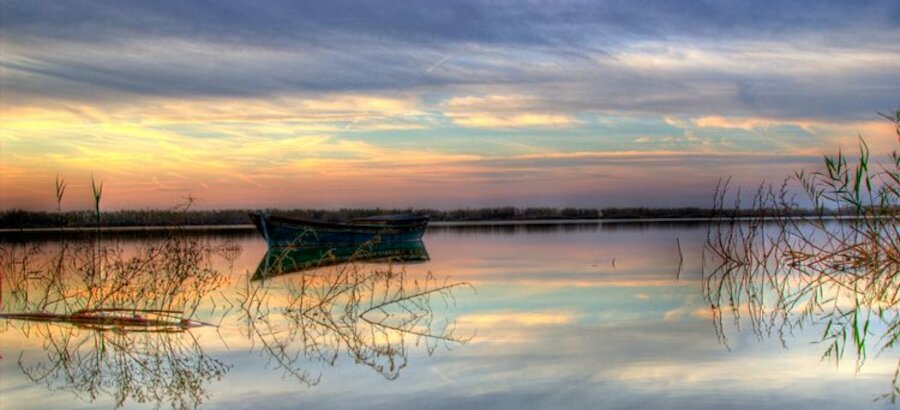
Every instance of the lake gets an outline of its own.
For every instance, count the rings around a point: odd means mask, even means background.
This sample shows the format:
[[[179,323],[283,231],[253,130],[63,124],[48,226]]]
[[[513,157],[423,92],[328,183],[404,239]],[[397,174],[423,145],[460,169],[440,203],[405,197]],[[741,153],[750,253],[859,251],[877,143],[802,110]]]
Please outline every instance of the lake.
[[[429,228],[424,238],[427,261],[404,264],[368,262],[325,264],[318,269],[250,280],[266,256],[266,243],[255,233],[181,233],[183,241],[168,248],[166,235],[104,234],[101,239],[32,237],[27,241],[4,239],[2,312],[66,311],[65,303],[88,307],[102,297],[117,307],[138,297],[191,311],[190,326],[159,325],[152,331],[137,331],[122,326],[0,318],[0,407],[11,409],[82,408],[432,408],[609,408],[719,409],[724,408],[831,409],[892,407],[890,393],[895,390],[896,352],[876,348],[888,325],[872,323],[863,361],[856,346],[824,357],[832,342],[819,342],[832,328],[823,318],[830,312],[779,312],[769,303],[791,280],[773,287],[763,279],[716,276],[713,264],[701,254],[707,235],[706,223],[669,223],[450,226]],[[99,260],[106,264],[86,279],[66,277]],[[738,291],[720,292],[725,282],[739,284]],[[176,287],[161,272],[182,276]],[[742,304],[733,297],[737,294],[752,295]],[[896,309],[886,309],[881,316],[896,316]],[[875,314],[860,308],[854,315]]]

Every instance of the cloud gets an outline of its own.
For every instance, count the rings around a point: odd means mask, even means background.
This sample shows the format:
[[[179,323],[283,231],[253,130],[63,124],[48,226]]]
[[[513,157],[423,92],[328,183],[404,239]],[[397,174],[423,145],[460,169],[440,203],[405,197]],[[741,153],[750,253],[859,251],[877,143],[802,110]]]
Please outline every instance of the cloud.
[[[898,64],[899,6],[891,1],[752,4],[730,2],[685,6],[679,2],[659,1],[639,5],[629,2],[491,3],[472,0],[423,5],[394,2],[277,3],[131,2],[5,3],[1,35],[5,58],[0,69],[7,104],[64,99],[121,101],[140,96],[202,97],[206,96],[263,97],[317,93],[361,93],[408,92],[423,97],[481,95],[529,95],[545,103],[538,112],[517,116],[472,117],[461,124],[495,127],[562,125],[584,110],[696,115],[715,114],[790,118],[823,117],[859,118],[896,104]]]
[[[821,30],[815,26],[825,26],[835,31],[860,30],[858,21],[867,21],[872,32],[894,27],[900,19],[900,6],[891,1],[829,2],[804,1],[787,3],[775,1],[753,2],[729,1],[688,5],[670,0],[644,2],[614,1],[599,3],[578,1],[525,3],[506,1],[457,0],[438,4],[412,4],[401,1],[384,1],[377,4],[348,0],[333,1],[328,3],[239,1],[226,3],[210,1],[182,2],[174,0],[163,0],[149,4],[138,1],[103,2],[77,1],[61,4],[14,1],[5,3],[5,34],[18,36],[69,37],[93,41],[116,41],[110,34],[165,35],[187,36],[250,43],[276,43],[280,40],[325,37],[341,32],[380,39],[387,38],[424,43],[455,41],[489,43],[544,44],[559,40],[584,41],[599,33],[621,33],[629,36],[656,37],[680,33],[696,36],[720,35],[727,38],[764,35],[793,37],[798,33]]]
[[[539,101],[535,98],[518,95],[491,95],[482,97],[469,96],[465,97],[454,97],[444,102],[442,112],[455,123],[464,127],[487,128],[531,128],[564,127],[576,124],[575,118],[570,115],[543,111],[537,106]]]
[[[877,139],[876,150],[888,150],[894,139],[888,125],[877,125],[876,112],[894,109],[900,89],[895,77],[900,67],[900,6],[891,1],[760,3],[728,2],[686,5],[681,2],[486,2],[470,0],[434,4],[331,2],[163,2],[4,2],[0,41],[4,59],[0,63],[0,156],[18,172],[4,174],[4,186],[25,186],[57,171],[74,176],[93,170],[120,179],[143,179],[186,191],[206,186],[272,184],[267,199],[281,200],[278,191],[300,186],[344,204],[367,194],[386,202],[389,196],[372,186],[420,193],[431,184],[456,187],[459,194],[483,204],[512,202],[545,203],[556,194],[561,202],[594,203],[613,189],[627,190],[613,201],[653,200],[664,183],[694,186],[671,194],[690,199],[706,176],[698,164],[713,164],[722,173],[746,172],[757,178],[807,161],[835,144],[852,143],[858,131]],[[446,189],[431,193],[430,204],[450,204]],[[29,194],[17,191],[4,206],[21,203]],[[635,165],[649,166],[665,175],[654,179]]]
[[[400,203],[438,207],[497,205],[609,206],[635,204],[702,205],[719,176],[733,175],[754,185],[761,178],[776,178],[819,162],[821,146],[801,142],[844,141],[860,129],[869,137],[874,151],[895,140],[887,121],[868,123],[791,122],[774,119],[725,117],[653,117],[585,116],[564,127],[522,127],[514,133],[508,128],[458,128],[444,119],[478,114],[477,106],[490,106],[482,115],[505,117],[544,110],[541,99],[522,95],[463,97],[432,103],[400,93],[395,95],[331,94],[318,97],[242,98],[228,97],[195,99],[149,98],[127,104],[56,102],[45,107],[23,105],[0,112],[0,141],[3,145],[5,171],[3,207],[39,206],[50,193],[25,187],[49,187],[57,171],[72,182],[72,206],[86,201],[90,195],[74,194],[93,173],[108,183],[110,206],[118,208],[172,205],[188,192],[205,199],[206,206],[277,206],[302,201],[310,206],[391,206]],[[145,193],[162,186],[168,191],[147,203]],[[493,135],[498,135],[496,145],[485,145]],[[703,145],[727,137],[729,142]]]
[[[192,127],[208,131],[221,131],[227,128],[238,130],[244,127],[253,127],[255,132],[266,131],[270,126],[294,131],[331,132],[345,129],[352,122],[357,130],[366,130],[369,124],[380,130],[389,129],[394,125],[398,129],[408,129],[423,125],[414,120],[425,115],[416,99],[402,96],[398,97],[356,94],[332,94],[323,97],[305,96],[266,98],[197,98],[193,99],[167,98],[149,98],[127,104],[118,104],[114,102],[92,103],[57,102],[41,106],[24,105],[11,107],[0,114],[0,118],[11,128],[26,124],[39,127],[44,123],[50,127],[76,124],[125,123],[143,127],[154,126],[175,126]]]

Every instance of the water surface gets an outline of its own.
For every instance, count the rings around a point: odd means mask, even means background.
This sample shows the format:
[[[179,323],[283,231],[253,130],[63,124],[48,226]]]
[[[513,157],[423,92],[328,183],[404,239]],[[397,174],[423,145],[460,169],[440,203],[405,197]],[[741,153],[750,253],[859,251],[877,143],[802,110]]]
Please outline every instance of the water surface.
[[[860,365],[849,351],[841,360],[823,359],[822,324],[810,319],[788,326],[772,322],[767,314],[735,317],[705,290],[711,267],[700,261],[707,230],[703,223],[463,226],[430,228],[424,239],[429,261],[409,264],[357,263],[352,268],[359,275],[390,270],[392,276],[368,276],[358,282],[359,303],[333,302],[317,317],[292,315],[328,296],[311,290],[328,288],[327,279],[349,265],[330,265],[311,273],[292,273],[261,281],[248,280],[266,254],[265,243],[253,233],[216,234],[184,233],[223,250],[210,257],[208,268],[219,274],[216,289],[198,293],[193,319],[214,324],[182,331],[145,333],[0,319],[0,408],[170,408],[667,408],[672,409],[765,408],[888,408],[898,358],[890,351],[870,354]],[[163,238],[107,235],[100,240],[128,257]],[[52,262],[66,240],[18,242],[7,239],[6,250],[39,246],[38,256]],[[20,311],[10,285],[16,264],[4,264],[3,312]],[[427,294],[363,314],[402,286],[405,295]],[[874,324],[868,331],[877,337],[879,329]]]

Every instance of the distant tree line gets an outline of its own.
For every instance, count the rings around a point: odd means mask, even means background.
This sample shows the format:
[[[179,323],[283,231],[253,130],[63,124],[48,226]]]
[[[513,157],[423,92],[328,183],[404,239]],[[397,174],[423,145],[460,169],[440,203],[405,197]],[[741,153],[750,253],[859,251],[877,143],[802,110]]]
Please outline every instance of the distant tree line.
[[[337,221],[366,216],[389,214],[413,214],[430,216],[432,221],[489,221],[593,219],[632,219],[691,218],[758,216],[768,214],[765,210],[713,209],[692,207],[674,208],[605,208],[601,209],[583,208],[532,208],[498,207],[448,210],[424,209],[380,209],[349,208],[334,210],[310,209],[294,209],[290,210],[270,209],[265,212],[288,217]],[[256,211],[243,209],[222,210],[124,210],[101,213],[100,222],[103,226],[115,227],[130,226],[234,225],[249,224],[248,213]],[[19,210],[0,211],[0,228],[11,229],[71,227],[92,227],[97,225],[97,217],[93,211],[39,212]],[[815,215],[813,210],[796,210],[793,215]],[[831,213],[839,215],[845,212],[839,211]],[[770,215],[776,215],[773,209]],[[783,209],[778,215],[784,215]]]

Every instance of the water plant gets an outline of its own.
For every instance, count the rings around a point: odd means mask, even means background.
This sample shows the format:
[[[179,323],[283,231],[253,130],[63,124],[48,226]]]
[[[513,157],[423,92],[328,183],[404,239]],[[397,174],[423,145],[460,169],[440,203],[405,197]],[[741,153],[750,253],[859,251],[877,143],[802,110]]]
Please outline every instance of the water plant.
[[[0,316],[10,328],[41,336],[46,360],[19,359],[19,367],[29,379],[53,390],[67,390],[92,402],[103,393],[114,398],[117,407],[123,406],[125,401],[167,403],[173,408],[197,408],[207,396],[204,383],[222,378],[230,367],[206,355],[189,330],[207,323],[194,319],[198,306],[227,281],[228,277],[212,266],[212,258],[233,258],[241,250],[231,243],[218,245],[195,237],[175,234],[125,250],[116,240],[102,240],[98,232],[75,238],[63,237],[57,248],[30,242],[7,242],[0,244]],[[97,228],[101,225],[100,203],[103,186],[91,177]],[[55,183],[58,212],[67,184],[58,175]]]
[[[66,190],[67,184],[63,178],[62,180],[57,172],[55,183],[55,197],[57,205],[57,212],[61,212],[61,203]]]
[[[91,178],[92,196],[93,194],[94,207],[97,226],[99,228],[101,221],[100,203],[102,195],[103,185],[101,181],[98,186],[92,174]]]
[[[208,324],[195,318],[196,310],[229,280],[225,273],[213,268],[212,258],[233,258],[237,250],[230,246],[183,235],[172,235],[164,239],[150,241],[128,250],[112,239],[102,240],[91,237],[63,240],[58,247],[39,243],[5,243],[0,246],[0,301],[0,318],[5,319],[5,330],[19,330],[25,335],[39,335],[45,357],[21,356],[18,363],[26,377],[53,390],[64,390],[91,402],[104,395],[113,398],[118,408],[128,400],[181,409],[198,407],[207,396],[205,384],[222,377],[231,367],[205,354],[190,329]]]
[[[704,275],[704,292],[713,314],[715,327],[723,343],[727,344],[724,316],[732,316],[736,328],[747,322],[758,338],[776,335],[785,344],[785,335],[808,324],[820,325],[822,330],[818,342],[824,346],[823,358],[839,363],[850,351],[854,355],[857,370],[863,366],[873,349],[882,353],[894,347],[900,339],[900,178],[900,157],[895,150],[885,162],[873,163],[867,143],[860,137],[857,156],[853,160],[840,149],[837,154],[823,156],[823,169],[811,172],[799,171],[776,186],[760,185],[749,207],[754,210],[749,218],[723,218],[722,223],[711,224],[705,249],[720,261],[718,267]],[[714,202],[717,208],[725,209],[728,180],[717,186]],[[883,396],[894,402],[900,395],[900,365],[899,361],[890,392]],[[811,204],[815,214],[798,216],[791,213],[801,203]],[[900,113],[890,118],[900,139]],[[733,206],[741,207],[739,192]]]

